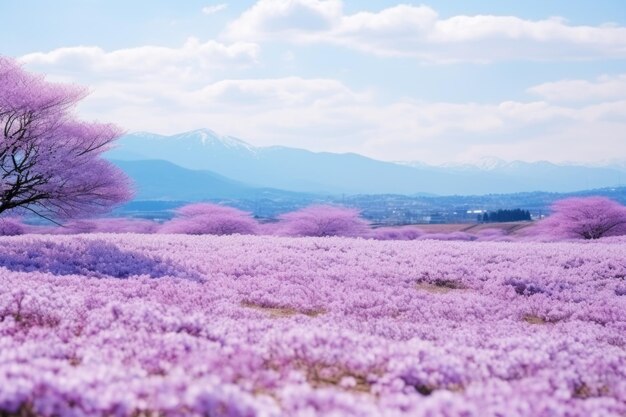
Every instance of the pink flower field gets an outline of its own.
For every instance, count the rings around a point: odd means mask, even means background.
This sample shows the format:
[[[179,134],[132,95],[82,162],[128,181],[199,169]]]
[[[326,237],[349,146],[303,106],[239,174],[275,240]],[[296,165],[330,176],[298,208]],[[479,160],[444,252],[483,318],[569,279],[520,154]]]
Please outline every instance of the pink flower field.
[[[385,241],[344,238],[294,238],[259,236],[215,236],[96,234],[69,236],[18,236],[0,238],[0,416],[303,416],[546,416],[626,416],[626,244],[618,239],[585,243]]]

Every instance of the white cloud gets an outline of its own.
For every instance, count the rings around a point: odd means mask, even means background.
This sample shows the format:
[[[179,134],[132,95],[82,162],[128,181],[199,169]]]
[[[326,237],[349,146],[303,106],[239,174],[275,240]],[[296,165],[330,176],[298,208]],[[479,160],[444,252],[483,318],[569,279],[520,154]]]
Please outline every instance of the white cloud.
[[[542,97],[551,101],[566,102],[589,102],[622,99],[626,97],[626,73],[614,76],[604,75],[593,81],[583,80],[563,80],[545,83],[532,87],[527,91],[533,94]]]
[[[262,107],[266,109],[291,107],[296,106],[309,106],[313,107],[335,105],[346,103],[352,104],[356,102],[368,100],[368,93],[358,94],[352,91],[337,80],[325,79],[304,79],[297,76],[277,79],[262,79],[224,80],[211,84],[193,93],[193,100],[195,104],[210,103],[219,103],[224,106],[233,106],[237,108]]]
[[[227,39],[255,41],[270,39],[292,42],[319,42],[339,45],[378,55],[411,56],[429,62],[484,61],[529,59],[536,60],[587,59],[610,57],[626,57],[626,28],[614,25],[584,26],[569,25],[563,18],[550,18],[543,20],[527,20],[512,16],[477,15],[473,16],[460,15],[442,19],[435,10],[427,6],[398,5],[375,12],[361,12],[349,15],[343,14],[341,0],[260,0],[227,27],[223,35]]]
[[[262,0],[253,5],[250,9],[246,10],[240,17],[230,24],[227,30],[227,36],[232,38],[261,39],[272,36],[276,33],[288,34],[292,32],[299,35],[308,32],[319,32],[326,31],[337,25],[341,17],[341,0]]]
[[[476,160],[487,155],[493,155],[506,160],[523,160],[530,161],[547,160],[558,163],[577,162],[597,163],[618,159],[626,154],[626,143],[620,139],[620,132],[626,128],[626,123],[623,121],[615,122],[601,120],[593,123],[579,121],[579,122],[561,125],[558,129],[550,129],[539,131],[520,140],[511,141],[505,140],[482,143],[478,142],[468,143],[463,152],[467,161]]]
[[[25,55],[19,59],[33,69],[69,76],[84,80],[86,75],[92,76],[90,81],[104,78],[128,80],[130,78],[137,77],[143,80],[169,80],[177,82],[189,82],[199,79],[205,79],[213,70],[226,67],[251,65],[256,61],[260,50],[258,45],[246,42],[236,42],[228,45],[211,40],[204,43],[195,38],[189,38],[180,48],[173,48],[158,46],[145,46],[116,50],[108,52],[98,47],[92,46],[65,47],[46,52],[38,52]]]
[[[215,14],[226,9],[227,9],[228,5],[226,3],[222,3],[220,4],[205,6],[202,10],[202,12],[206,15],[210,15]]]

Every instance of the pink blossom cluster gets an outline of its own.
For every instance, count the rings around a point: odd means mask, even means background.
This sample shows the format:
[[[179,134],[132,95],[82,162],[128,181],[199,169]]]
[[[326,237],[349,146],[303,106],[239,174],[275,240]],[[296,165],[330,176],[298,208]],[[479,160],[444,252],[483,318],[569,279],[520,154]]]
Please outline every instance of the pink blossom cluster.
[[[4,416],[368,416],[529,417],[624,416],[626,412],[626,247],[622,240],[573,243],[382,241],[346,238],[292,238],[261,236],[219,236],[90,234],[81,236],[17,236],[0,238],[0,414]]]

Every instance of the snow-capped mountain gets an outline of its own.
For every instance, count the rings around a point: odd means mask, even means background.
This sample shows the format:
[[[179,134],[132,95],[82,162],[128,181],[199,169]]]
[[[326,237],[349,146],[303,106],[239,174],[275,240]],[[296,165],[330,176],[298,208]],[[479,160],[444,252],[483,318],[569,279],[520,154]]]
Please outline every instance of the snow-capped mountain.
[[[246,142],[238,138],[231,136],[220,135],[212,130],[210,129],[204,128],[175,135],[170,137],[174,140],[189,144],[199,143],[206,147],[212,147],[221,146],[232,149],[254,152],[255,148]]]
[[[313,152],[301,149],[278,146],[266,147],[256,147],[238,138],[220,135],[210,129],[200,129],[169,136],[146,133],[129,134],[119,139],[117,148],[109,152],[108,158],[118,160],[165,160],[190,170],[208,170],[231,179],[254,186],[267,187],[299,192],[365,194],[389,193],[404,194],[427,193],[443,195],[456,194],[479,194],[539,191],[569,192],[578,190],[616,186],[626,182],[626,172],[615,167],[594,167],[574,165],[557,165],[546,161],[539,162],[505,161],[495,158],[487,158],[472,163],[438,166],[412,162],[397,163],[380,161],[352,153],[340,154],[324,152]]]
[[[230,136],[220,135],[209,129],[200,129],[169,136],[142,132],[132,133],[121,138],[118,143],[118,147],[110,152],[111,157],[117,159],[137,159],[137,156],[143,155],[145,159],[163,159],[175,162],[185,162],[178,164],[189,168],[204,169],[204,157],[207,153],[226,152],[233,152],[252,155],[257,151],[253,146],[240,139]]]
[[[483,157],[472,161],[468,161],[455,163],[446,163],[439,166],[447,169],[468,170],[480,170],[487,171],[502,168],[512,163],[502,159],[494,157]]]

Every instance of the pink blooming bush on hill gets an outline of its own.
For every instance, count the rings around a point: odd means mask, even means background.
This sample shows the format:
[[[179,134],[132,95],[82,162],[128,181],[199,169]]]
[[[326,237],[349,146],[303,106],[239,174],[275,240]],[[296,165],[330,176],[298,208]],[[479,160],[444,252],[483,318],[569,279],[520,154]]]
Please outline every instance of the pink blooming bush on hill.
[[[392,417],[623,417],[626,413],[626,244],[595,242],[526,243],[413,241],[408,242],[334,238],[291,238],[244,236],[123,235],[102,234],[80,236],[21,236],[0,238],[0,416],[116,416],[309,417],[313,416]]]
[[[159,229],[160,233],[190,234],[195,235],[207,234],[218,235],[243,234],[256,234],[258,231],[258,224],[251,216],[251,214],[234,208],[215,204],[203,203],[197,203],[185,206],[177,210],[175,218],[163,224]]]
[[[604,237],[626,235],[626,207],[612,200],[602,197],[589,197],[587,198],[570,198],[558,201],[551,206],[553,213],[546,219],[540,222],[534,230],[537,233],[557,238],[598,239]]]
[[[406,226],[373,228],[361,217],[357,209],[331,206],[310,206],[300,210],[281,215],[277,222],[260,224],[248,213],[231,207],[207,203],[190,204],[177,210],[174,218],[161,225],[150,220],[122,218],[106,218],[73,220],[60,227],[24,226],[13,220],[8,220],[4,223],[6,232],[2,232],[2,224],[0,220],[0,234],[12,233],[19,234],[24,232],[46,234],[105,233],[129,233],[210,234],[218,235],[239,234],[254,234],[301,237],[315,237],[338,236],[382,240],[437,240],[460,241],[509,241],[513,240],[546,241],[576,238],[591,239],[614,236],[626,235],[626,207],[606,198],[595,197],[562,200],[553,205],[554,214],[546,219],[519,232],[517,226],[506,230],[495,228],[482,229],[471,224],[462,227],[467,231],[427,232],[417,226]]]
[[[358,210],[349,208],[321,205],[316,205],[304,208],[300,210],[284,214],[280,216],[280,222],[276,230],[278,234],[286,236],[300,236],[317,237],[336,236],[357,237],[366,236],[369,232],[368,222],[361,218]]]

